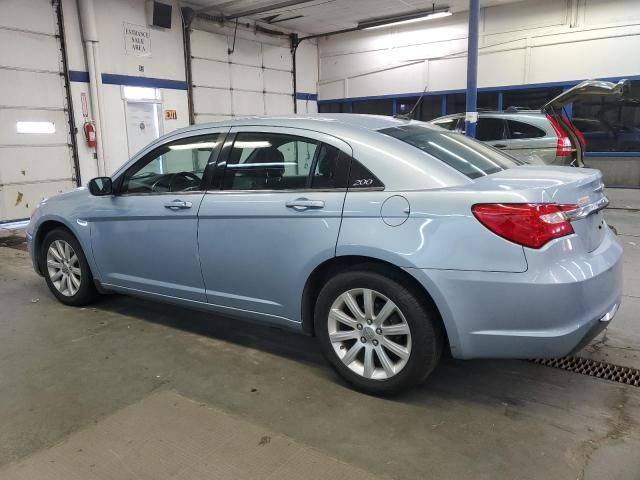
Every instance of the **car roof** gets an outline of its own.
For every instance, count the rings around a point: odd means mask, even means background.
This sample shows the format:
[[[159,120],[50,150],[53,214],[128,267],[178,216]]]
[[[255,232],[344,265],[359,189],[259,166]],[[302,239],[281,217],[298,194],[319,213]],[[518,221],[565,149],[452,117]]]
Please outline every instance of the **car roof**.
[[[337,128],[349,127],[359,130],[375,131],[386,128],[397,126],[406,125],[413,121],[409,120],[379,115],[339,113],[320,113],[316,114],[295,114],[285,115],[240,117],[232,119],[208,123],[196,124],[179,130],[179,132],[185,132],[213,127],[265,126],[287,127],[308,129],[328,132]]]
[[[195,135],[212,128],[252,127],[287,128],[311,131],[330,136],[348,145],[352,150],[351,154],[375,175],[384,177],[386,187],[391,190],[421,189],[463,184],[472,181],[456,170],[405,142],[380,133],[381,129],[417,124],[438,132],[444,132],[440,127],[422,122],[386,116],[355,114],[302,114],[298,115],[258,116],[231,119],[218,122],[197,124],[173,131],[151,143],[114,172],[114,176],[118,175],[130,165],[159,145],[176,138]],[[395,168],[389,169],[389,165],[401,165],[406,168],[401,169]]]
[[[485,116],[496,117],[516,118],[517,117],[521,118],[526,117],[539,118],[545,115],[539,110],[533,110],[507,111],[495,111],[486,110],[482,111],[478,111],[478,116],[481,117]],[[430,122],[440,121],[444,120],[464,117],[464,113],[456,113],[435,118],[429,121]]]

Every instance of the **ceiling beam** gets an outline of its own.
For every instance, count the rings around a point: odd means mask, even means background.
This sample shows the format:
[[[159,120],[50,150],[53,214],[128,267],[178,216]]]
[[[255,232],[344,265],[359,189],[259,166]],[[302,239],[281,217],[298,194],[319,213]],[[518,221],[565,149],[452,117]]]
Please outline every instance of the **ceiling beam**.
[[[207,11],[216,10],[222,12],[225,19],[232,20],[241,17],[250,17],[250,16],[281,9],[295,6],[306,3],[309,3],[316,0],[288,0],[268,5],[227,15],[224,12],[225,7],[229,6],[233,3],[238,3],[236,2],[227,2],[198,10],[198,13],[203,13]]]

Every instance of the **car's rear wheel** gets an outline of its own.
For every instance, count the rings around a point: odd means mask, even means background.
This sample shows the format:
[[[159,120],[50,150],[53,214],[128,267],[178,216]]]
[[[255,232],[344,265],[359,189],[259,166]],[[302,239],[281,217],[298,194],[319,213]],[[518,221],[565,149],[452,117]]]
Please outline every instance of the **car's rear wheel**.
[[[78,306],[86,305],[95,299],[97,294],[90,269],[85,256],[79,243],[71,233],[63,229],[55,229],[47,233],[43,241],[40,255],[41,271],[44,275],[49,288],[59,301],[67,305]]]
[[[442,331],[433,311],[413,289],[405,287],[400,280],[375,269],[370,270],[365,268],[341,273],[331,279],[320,292],[315,309],[315,331],[324,355],[337,372],[357,389],[374,394],[391,394],[421,383],[435,367],[441,355],[443,342]]]

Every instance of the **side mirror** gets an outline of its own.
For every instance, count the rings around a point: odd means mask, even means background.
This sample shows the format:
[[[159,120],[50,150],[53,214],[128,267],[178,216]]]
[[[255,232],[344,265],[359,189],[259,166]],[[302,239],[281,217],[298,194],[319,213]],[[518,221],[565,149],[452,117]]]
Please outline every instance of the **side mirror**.
[[[91,194],[95,196],[104,196],[113,194],[113,190],[112,181],[110,177],[96,177],[89,181],[88,187]]]

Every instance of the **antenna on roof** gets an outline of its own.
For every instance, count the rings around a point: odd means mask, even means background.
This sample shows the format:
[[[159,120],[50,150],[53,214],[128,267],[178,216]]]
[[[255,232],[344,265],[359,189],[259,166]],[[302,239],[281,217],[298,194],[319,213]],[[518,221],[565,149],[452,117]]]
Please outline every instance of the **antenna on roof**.
[[[421,103],[426,93],[428,87],[426,85],[421,95],[417,101],[409,112],[405,114],[397,114],[393,116],[393,118],[407,120],[412,120],[413,118],[413,114],[414,112]]]

